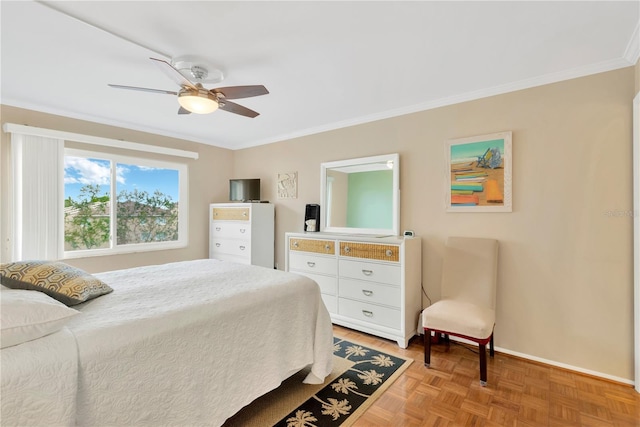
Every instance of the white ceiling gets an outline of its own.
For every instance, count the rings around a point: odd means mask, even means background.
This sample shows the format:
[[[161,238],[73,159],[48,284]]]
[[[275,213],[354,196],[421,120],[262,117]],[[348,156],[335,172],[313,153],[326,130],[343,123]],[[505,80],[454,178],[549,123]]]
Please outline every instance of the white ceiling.
[[[190,140],[233,149],[248,147],[384,118],[633,65],[640,55],[640,1],[496,2],[473,1],[467,2],[329,1],[315,2],[123,1],[49,2],[50,7],[34,1],[1,1],[1,100],[3,104]],[[219,67],[226,75],[224,82],[206,87],[264,84],[271,94],[235,101],[262,114],[252,119],[222,111],[207,115],[177,115],[178,104],[175,96],[109,88],[108,83],[171,90],[180,89],[153,65],[149,57],[169,59],[186,55],[199,55]]]

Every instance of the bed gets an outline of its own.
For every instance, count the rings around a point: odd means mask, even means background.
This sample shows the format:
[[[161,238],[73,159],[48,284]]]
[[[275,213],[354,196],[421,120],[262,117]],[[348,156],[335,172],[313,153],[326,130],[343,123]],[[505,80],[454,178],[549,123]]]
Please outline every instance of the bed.
[[[285,379],[310,364],[312,370],[304,382],[321,383],[332,368],[332,328],[329,315],[322,302],[317,284],[311,280],[291,273],[215,260],[196,260],[107,272],[93,275],[113,288],[113,292],[71,307],[77,311],[59,331],[40,338],[0,350],[2,373],[2,425],[155,425],[221,425],[229,417],[258,397],[275,388]]]

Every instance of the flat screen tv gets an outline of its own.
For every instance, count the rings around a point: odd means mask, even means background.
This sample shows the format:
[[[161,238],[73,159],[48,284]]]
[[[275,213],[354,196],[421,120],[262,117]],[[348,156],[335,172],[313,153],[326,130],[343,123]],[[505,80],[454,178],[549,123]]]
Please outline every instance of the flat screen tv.
[[[251,201],[260,201],[261,194],[260,193],[260,179],[230,179],[229,184],[229,201],[240,201],[244,202]]]

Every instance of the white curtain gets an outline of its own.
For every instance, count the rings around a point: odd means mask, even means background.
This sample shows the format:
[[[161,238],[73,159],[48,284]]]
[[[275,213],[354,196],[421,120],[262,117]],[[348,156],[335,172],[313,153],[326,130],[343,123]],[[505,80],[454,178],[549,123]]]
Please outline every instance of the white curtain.
[[[62,258],[64,247],[63,201],[64,197],[64,140],[58,139],[12,133],[11,138],[11,148],[13,173],[12,200],[12,253],[11,257],[13,261],[38,259],[47,260],[56,260]]]

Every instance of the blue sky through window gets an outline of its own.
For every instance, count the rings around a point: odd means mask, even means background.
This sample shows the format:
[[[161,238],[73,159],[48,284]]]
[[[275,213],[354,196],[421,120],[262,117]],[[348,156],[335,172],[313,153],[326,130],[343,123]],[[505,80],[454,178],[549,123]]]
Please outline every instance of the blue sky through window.
[[[172,201],[178,201],[179,188],[179,171],[174,169],[157,168],[130,164],[117,163],[116,176],[117,192],[124,190],[131,191],[137,189],[152,194],[157,190],[171,197]],[[100,185],[103,194],[109,194],[110,178],[110,161],[92,158],[65,156],[64,180],[65,192],[65,199],[70,197],[77,200],[82,187],[86,185]]]

